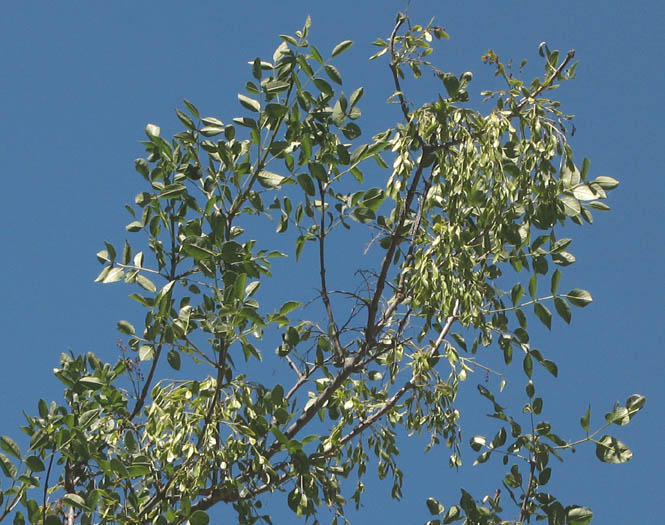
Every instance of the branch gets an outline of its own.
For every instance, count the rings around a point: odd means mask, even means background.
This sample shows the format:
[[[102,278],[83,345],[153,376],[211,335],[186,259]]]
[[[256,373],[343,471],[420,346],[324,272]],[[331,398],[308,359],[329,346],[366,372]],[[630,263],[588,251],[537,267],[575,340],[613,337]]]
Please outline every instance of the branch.
[[[340,440],[340,444],[343,445],[357,435],[370,426],[387,412],[394,407],[399,400],[410,390],[415,387],[416,379],[413,375],[385,404],[370,416],[362,421],[353,429]],[[456,299],[453,313],[448,317],[434,345],[430,351],[430,356],[435,355],[440,345],[449,332],[459,315],[460,302]]]
[[[335,352],[339,360],[343,360],[344,353],[339,340],[339,335],[328,293],[326,282],[325,255],[325,191],[322,182],[317,179],[321,202],[321,216],[319,228],[319,262],[320,268],[321,296],[324,303],[332,332],[333,343]]]
[[[424,165],[426,154],[425,147],[423,147],[423,153],[415,173],[414,178],[408,190],[405,201],[404,209],[399,221],[394,230],[394,233],[389,247],[384,257],[382,265],[376,285],[375,291],[368,309],[368,316],[365,339],[367,345],[372,346],[376,333],[375,319],[378,308],[378,304],[385,287],[388,271],[391,264],[397,247],[400,241],[400,237],[399,233],[403,226],[410,211],[413,200],[424,169]]]
[[[43,496],[43,508],[42,513],[43,523],[46,524],[46,503],[49,480],[55,453],[52,453],[48,466],[46,475],[44,483]]]
[[[524,522],[529,516],[528,508],[528,504],[531,494],[534,483],[534,476],[536,465],[535,454],[529,459],[530,466],[530,470],[528,482],[526,491],[524,495],[524,499],[522,504],[520,516],[520,522]]]
[[[389,64],[393,77],[394,82],[402,111],[406,120],[409,121],[409,114],[407,104],[402,92],[397,68],[397,62],[394,50],[395,39],[397,32],[401,26],[406,20],[407,18],[405,14],[400,12],[397,15],[396,23],[391,34],[389,47],[390,57],[390,64]]]
[[[524,97],[522,101],[517,105],[517,110],[521,110],[528,101],[530,99],[535,98],[552,84],[554,80],[558,77],[575,55],[575,50],[569,50],[564,60],[548,79],[538,88],[531,94],[527,97]]]
[[[163,330],[160,335],[159,341],[155,350],[155,353],[151,367],[140,395],[136,402],[134,407],[127,420],[133,420],[138,414],[144,405],[146,400],[157,365],[162,351],[165,334]]]
[[[218,402],[222,384],[223,384],[226,373],[226,366],[228,351],[228,343],[224,339],[221,343],[221,347],[219,350],[219,354],[217,366],[217,378],[214,393],[210,400],[210,402],[203,424],[200,436],[196,448],[200,451],[204,441],[206,431],[211,422],[214,411],[214,409]]]

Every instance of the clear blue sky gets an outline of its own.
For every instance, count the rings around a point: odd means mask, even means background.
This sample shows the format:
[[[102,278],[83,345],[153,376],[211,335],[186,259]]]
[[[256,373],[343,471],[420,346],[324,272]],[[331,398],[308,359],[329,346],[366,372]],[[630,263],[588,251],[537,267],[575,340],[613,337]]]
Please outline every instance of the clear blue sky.
[[[128,217],[123,207],[141,188],[133,167],[146,122],[161,124],[165,136],[178,126],[173,110],[186,98],[195,102],[204,114],[227,120],[241,112],[235,97],[251,74],[246,62],[257,56],[271,57],[280,33],[293,33],[310,13],[314,22],[310,40],[326,50],[345,38],[356,43],[338,62],[347,90],[365,86],[363,128],[377,132],[399,117],[396,107],[383,104],[390,90],[386,61],[367,63],[374,38],[388,35],[404,2],[391,0],[318,2],[291,1],[221,2],[5,2],[0,20],[0,148],[4,212],[0,227],[2,247],[0,286],[3,292],[0,327],[3,338],[3,363],[0,369],[0,433],[18,437],[23,411],[34,412],[38,398],[59,399],[62,390],[51,372],[63,351],[94,352],[111,362],[116,358],[117,319],[142,319],[128,297],[129,287],[93,284],[99,266],[94,255],[106,240],[121,244]],[[556,322],[552,332],[537,332],[537,344],[559,363],[560,380],[543,384],[553,421],[571,421],[569,438],[580,434],[577,421],[590,401],[596,423],[613,403],[637,392],[647,395],[647,406],[627,429],[616,434],[633,448],[635,457],[623,467],[599,464],[591,447],[581,448],[555,476],[552,492],[569,501],[592,506],[597,524],[662,523],[665,418],[663,273],[665,206],[663,72],[665,5],[662,0],[559,2],[434,1],[412,0],[409,12],[413,21],[426,23],[432,16],[451,33],[451,40],[440,44],[435,60],[442,70],[476,72],[470,93],[477,100],[487,74],[479,57],[490,48],[505,58],[538,60],[537,45],[544,40],[562,52],[575,47],[580,64],[575,79],[557,93],[568,111],[577,115],[574,147],[579,157],[589,156],[594,175],[611,175],[622,182],[609,201],[614,211],[597,215],[594,227],[571,230],[577,262],[564,277],[571,286],[590,289],[596,300],[589,308],[575,311],[571,328]],[[421,442],[403,451],[406,474],[404,502],[390,502],[387,484],[371,483],[363,510],[349,514],[354,523],[423,523],[428,517],[423,500],[431,495],[448,504],[458,501],[460,485],[485,488],[501,481],[499,468],[464,468],[459,476],[448,469],[445,449],[423,455]],[[297,523],[278,503],[274,523]],[[435,93],[413,93],[422,102]]]

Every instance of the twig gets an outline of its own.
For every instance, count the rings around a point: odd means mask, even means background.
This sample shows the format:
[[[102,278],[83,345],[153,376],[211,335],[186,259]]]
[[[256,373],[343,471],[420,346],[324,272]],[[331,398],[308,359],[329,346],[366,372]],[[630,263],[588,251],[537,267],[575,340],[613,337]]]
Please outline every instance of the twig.
[[[325,190],[321,181],[317,179],[321,203],[321,214],[318,237],[319,239],[319,261],[320,271],[321,295],[327,314],[332,332],[332,336],[335,353],[337,354],[337,359],[342,360],[344,356],[343,350],[339,340],[339,335],[327,289],[326,279],[325,256]]]
[[[391,34],[389,47],[390,57],[390,67],[400,103],[403,114],[407,121],[409,120],[409,116],[407,104],[402,92],[399,80],[397,66],[397,62],[394,50],[395,39],[398,30],[407,19],[406,15],[400,12],[397,15],[396,23]]]
[[[530,498],[534,482],[534,475],[536,466],[535,453],[533,453],[529,461],[530,463],[530,470],[529,477],[526,490],[522,504],[520,516],[520,522],[522,522],[529,517],[528,507],[529,499]]]
[[[55,453],[52,453],[49,462],[45,479],[44,483],[43,496],[43,508],[42,513],[43,523],[46,524],[46,501],[50,475],[53,461],[54,459]]]

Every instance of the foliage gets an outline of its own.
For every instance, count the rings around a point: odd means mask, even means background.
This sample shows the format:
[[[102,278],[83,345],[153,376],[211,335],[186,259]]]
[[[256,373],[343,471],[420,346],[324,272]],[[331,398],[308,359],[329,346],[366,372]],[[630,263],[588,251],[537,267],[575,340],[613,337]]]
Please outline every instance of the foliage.
[[[434,519],[427,523],[512,523],[544,518],[551,524],[587,524],[593,515],[588,508],[566,505],[544,490],[551,475],[550,460],[585,442],[594,442],[599,460],[617,464],[631,459],[630,449],[610,435],[599,435],[610,425],[626,425],[646,401],[636,394],[607,414],[605,425],[592,432],[589,409],[581,419],[582,438],[566,442],[542,416],[544,400],[535,393],[534,366],[557,376],[557,364],[531,345],[527,323],[530,313],[550,329],[553,309],[568,324],[574,307],[585,307],[593,298],[582,288],[561,293],[562,269],[574,262],[569,240],[556,234],[565,223],[592,223],[592,211],[609,209],[602,201],[618,183],[609,177],[590,178],[588,159],[577,165],[569,142],[568,117],[547,94],[574,75],[573,52],[562,55],[541,44],[544,74],[527,85],[491,50],[483,57],[506,87],[482,93],[494,106],[482,112],[469,104],[472,74],[443,72],[430,64],[431,41],[449,37],[441,26],[411,26],[401,13],[388,40],[377,39],[378,56],[387,55],[401,121],[366,143],[359,143],[362,88],[344,94],[341,75],[331,60],[352,46],[345,40],[332,49],[329,60],[307,39],[311,21],[293,36],[283,35],[271,61],[251,61],[252,79],[237,98],[245,113],[229,122],[202,116],[192,102],[176,114],[185,129],[166,141],[157,125],[147,125],[146,156],[135,163],[147,186],[128,208],[133,220],[125,228],[139,239],[119,250],[109,243],[96,255],[103,267],[97,282],[124,282],[136,290],[129,296],[146,309],[144,326],[138,330],[127,320],[117,326],[128,339],[116,364],[104,363],[96,355],[64,355],[55,375],[65,385],[64,404],[39,402],[37,415],[26,415],[30,448],[25,454],[9,436],[1,439],[0,465],[4,475],[0,521],[14,514],[14,523],[209,523],[207,511],[220,502],[233,505],[240,523],[272,522],[262,508],[262,494],[284,490],[289,507],[299,516],[313,516],[324,505],[333,510],[332,523],[343,522],[347,498],[360,504],[367,467],[376,465],[379,478],[392,477],[392,497],[401,496],[398,431],[430,434],[430,446],[448,446],[451,467],[462,465],[458,386],[478,369],[494,380],[478,382],[478,389],[492,408],[490,437],[474,436],[469,443],[481,464],[498,455],[506,466],[504,508],[499,493],[478,499],[463,489],[459,503],[446,508],[432,496],[425,502]],[[270,279],[273,260],[286,254],[269,249],[267,230],[274,223],[284,242],[294,241],[295,264],[318,264],[318,294],[306,309],[297,287],[283,286],[283,303],[267,309],[260,285]],[[353,284],[328,283],[327,268],[339,259],[329,244],[330,235],[355,235],[359,231],[372,231],[373,269],[359,271]],[[514,384],[524,375],[528,426],[498,402],[508,377],[486,364],[499,351]],[[440,79],[446,94],[415,108],[401,86],[409,69],[417,79],[427,70]],[[365,183],[366,169],[384,173],[385,187]],[[187,377],[172,381],[164,362]],[[358,478],[355,488],[343,490],[345,478]],[[550,288],[544,296],[537,291],[545,280]]]

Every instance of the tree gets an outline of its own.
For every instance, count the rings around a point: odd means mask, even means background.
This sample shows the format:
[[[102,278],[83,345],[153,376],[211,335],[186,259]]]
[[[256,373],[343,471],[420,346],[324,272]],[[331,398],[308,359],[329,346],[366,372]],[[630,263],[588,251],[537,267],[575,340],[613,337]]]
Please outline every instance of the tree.
[[[544,74],[527,85],[491,50],[483,57],[506,87],[482,93],[494,106],[483,112],[469,104],[470,72],[454,75],[430,64],[431,41],[449,37],[441,26],[411,26],[401,13],[388,39],[377,39],[378,54],[388,59],[402,121],[363,144],[358,123],[362,87],[345,96],[340,71],[330,62],[353,44],[341,41],[326,60],[308,40],[310,21],[293,36],[284,35],[271,61],[253,60],[252,79],[237,99],[247,112],[230,123],[202,115],[190,101],[176,113],[185,129],[167,142],[156,125],[147,125],[146,158],[135,163],[147,186],[128,207],[133,219],[125,228],[139,239],[118,250],[110,244],[96,255],[104,267],[96,280],[107,284],[123,280],[135,290],[130,297],[146,309],[143,330],[124,320],[117,327],[129,339],[117,363],[104,363],[95,354],[64,355],[56,376],[64,385],[64,404],[40,401],[37,415],[26,415],[30,448],[24,453],[10,437],[1,438],[0,466],[5,477],[0,518],[37,523],[208,523],[207,511],[222,502],[234,506],[240,523],[272,522],[262,509],[262,494],[284,490],[289,507],[299,516],[312,516],[325,504],[333,510],[333,523],[344,521],[345,498],[360,502],[366,469],[376,463],[379,477],[391,477],[393,498],[401,495],[398,430],[430,433],[430,446],[447,445],[452,468],[460,465],[462,444],[458,386],[479,369],[490,379],[476,385],[492,409],[487,436],[470,439],[479,464],[499,455],[508,471],[498,492],[477,499],[464,489],[458,502],[445,508],[433,495],[425,503],[434,517],[429,523],[515,523],[543,517],[553,524],[590,522],[591,510],[562,502],[544,490],[552,473],[549,461],[589,441],[602,462],[623,463],[633,455],[626,445],[604,432],[612,425],[626,425],[646,402],[639,394],[612,408],[603,424],[592,432],[590,409],[581,417],[581,439],[564,441],[542,417],[544,400],[535,393],[534,365],[556,376],[558,366],[530,343],[527,312],[550,328],[553,308],[565,322],[571,322],[571,306],[584,307],[592,296],[582,288],[560,293],[561,269],[574,262],[569,239],[556,235],[569,220],[578,225],[592,222],[592,210],[608,210],[603,198],[619,183],[608,176],[589,178],[589,161],[575,162],[568,128],[570,119],[547,94],[574,75],[573,51],[563,56],[541,44]],[[265,233],[275,222],[282,239],[295,241],[295,262],[317,261],[318,293],[310,305],[301,304],[293,285],[276,308],[261,307],[261,284],[270,280],[272,259],[285,255],[269,248]],[[373,268],[359,270],[353,283],[329,283],[328,270],[339,258],[331,251],[330,240],[360,230],[372,231]],[[417,80],[426,70],[441,80],[445,93],[418,108],[401,87],[409,70]],[[512,412],[498,403],[506,382],[524,381],[527,404]],[[368,165],[383,172],[384,187],[368,187],[363,175]],[[167,365],[188,375],[186,380],[169,380]],[[505,365],[500,371],[490,363],[498,351]],[[343,480],[353,475],[360,481],[345,490]],[[537,287],[546,279],[550,292],[539,296]],[[511,368],[514,352],[522,370]]]

